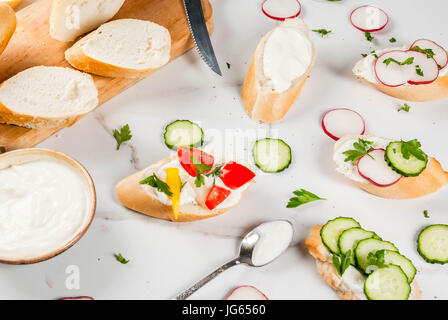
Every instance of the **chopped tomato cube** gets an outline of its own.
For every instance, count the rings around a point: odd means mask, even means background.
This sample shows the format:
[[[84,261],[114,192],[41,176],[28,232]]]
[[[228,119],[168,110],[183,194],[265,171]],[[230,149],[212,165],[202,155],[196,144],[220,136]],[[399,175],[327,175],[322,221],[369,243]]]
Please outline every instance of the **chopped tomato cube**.
[[[229,162],[222,168],[220,176],[221,179],[226,186],[231,189],[237,189],[244,185],[255,177],[255,173],[254,173],[246,167],[242,165],[232,161]]]
[[[218,206],[220,204],[226,199],[227,199],[231,192],[231,191],[221,187],[214,185],[213,185],[209,193],[205,202],[206,207],[210,210],[212,210]]]

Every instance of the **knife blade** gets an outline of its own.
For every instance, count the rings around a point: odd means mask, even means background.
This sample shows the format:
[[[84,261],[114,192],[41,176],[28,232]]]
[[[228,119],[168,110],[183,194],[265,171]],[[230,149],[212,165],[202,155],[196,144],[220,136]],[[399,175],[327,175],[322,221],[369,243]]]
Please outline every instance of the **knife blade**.
[[[190,30],[198,52],[205,63],[215,72],[219,75],[222,76],[220,68],[214,52],[207,28],[202,7],[201,0],[183,0],[184,5],[189,25]]]

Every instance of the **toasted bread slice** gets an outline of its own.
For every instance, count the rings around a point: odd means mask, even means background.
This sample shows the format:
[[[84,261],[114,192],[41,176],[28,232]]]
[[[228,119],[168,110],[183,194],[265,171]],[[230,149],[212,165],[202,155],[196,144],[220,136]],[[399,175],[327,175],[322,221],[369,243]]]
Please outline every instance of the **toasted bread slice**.
[[[6,3],[0,2],[0,55],[4,51],[16,29],[17,23],[16,15],[13,9]]]
[[[177,158],[177,155],[162,160],[150,166],[127,177],[118,183],[115,190],[118,198],[123,205],[130,209],[156,218],[178,222],[186,222],[205,219],[222,214],[237,205],[237,203],[231,206],[219,209],[210,210],[201,205],[198,198],[197,203],[181,204],[178,219],[174,217],[171,206],[165,204],[161,202],[151,194],[146,191],[144,187],[139,182],[146,178],[148,172],[158,171],[159,168]]]
[[[305,242],[310,254],[316,259],[316,265],[320,274],[328,285],[335,290],[341,300],[357,300],[364,299],[366,298],[356,294],[343,280],[339,275],[334,265],[333,266],[331,255],[321,240],[320,231],[323,225],[314,225],[311,229],[309,236]],[[414,280],[411,285],[412,290],[409,299],[412,300],[420,300],[422,297],[422,293],[416,281]]]
[[[98,104],[98,91],[90,75],[70,68],[39,66],[24,70],[1,84],[0,89],[0,123],[11,124],[36,129],[57,127],[62,125],[69,126],[73,124],[81,117],[95,108]]]
[[[276,92],[267,84],[269,80],[265,76],[263,70],[263,66],[264,48],[269,38],[276,29],[274,29],[263,37],[259,43],[256,49],[243,86],[242,93],[242,97],[245,110],[253,120],[271,123],[282,119],[294,103],[306,81],[314,65],[315,57],[315,48],[311,40],[312,54],[311,61],[306,71],[300,76],[292,81],[291,85],[287,90],[280,92]],[[309,30],[305,23],[299,19],[292,19],[284,21],[278,28],[285,26],[296,28],[302,32],[309,40]]]
[[[159,68],[166,64],[170,60],[171,40],[169,32],[166,28],[155,23],[148,21],[133,19],[119,19],[104,24],[77,42],[70,48],[65,53],[66,60],[75,68],[90,73],[102,76],[111,77],[124,77],[137,78],[142,77]]]
[[[438,77],[434,82],[427,84],[411,85],[407,84],[396,87],[387,86],[377,81],[370,81],[362,76],[358,66],[362,65],[362,61],[370,57],[365,57],[357,63],[353,69],[353,74],[363,81],[373,86],[382,92],[393,97],[403,100],[421,102],[437,100],[448,98],[448,74]]]
[[[427,168],[419,175],[415,177],[402,177],[399,181],[392,185],[387,187],[379,187],[365,180],[364,183],[352,180],[354,183],[364,190],[372,194],[383,198],[396,199],[406,199],[422,197],[438,191],[440,189],[448,184],[448,173],[444,170],[439,162],[434,158],[429,158]],[[334,155],[340,152],[340,148],[346,141],[359,138],[369,140],[370,135],[349,135],[344,137],[343,137],[336,142],[334,148]]]
[[[76,38],[98,27],[105,22],[109,20],[119,11],[125,0],[53,0],[52,5],[49,23],[50,25],[50,35],[53,39],[65,42],[70,42],[76,40]]]

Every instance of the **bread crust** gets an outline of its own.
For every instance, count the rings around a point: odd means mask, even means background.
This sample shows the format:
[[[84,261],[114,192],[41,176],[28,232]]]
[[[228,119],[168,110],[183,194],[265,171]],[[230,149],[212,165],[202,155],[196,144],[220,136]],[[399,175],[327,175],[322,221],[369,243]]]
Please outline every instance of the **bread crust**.
[[[387,187],[379,187],[369,182],[363,183],[352,181],[360,188],[372,194],[383,198],[392,199],[409,199],[422,197],[436,192],[440,189],[448,184],[448,173],[444,170],[439,162],[434,158],[429,158],[427,167],[421,174],[415,177],[403,177],[396,183]],[[349,139],[359,138],[368,139],[369,135],[360,136],[354,135],[350,135],[342,138],[335,143],[334,153],[338,152],[339,146]]]
[[[78,41],[71,47],[65,51],[65,58],[69,63],[74,68],[85,72],[105,77],[130,78],[142,78],[147,76],[156,70],[162,67],[142,69],[139,70],[135,69],[125,68],[100,61],[86,55],[83,49],[83,45],[94,35],[95,31],[93,31]]]
[[[1,20],[0,27],[0,55],[4,51],[16,29],[17,24],[17,20],[16,15],[13,9],[6,3],[0,2],[0,22]]]
[[[312,227],[309,235],[305,242],[309,252],[316,260],[316,265],[320,274],[327,284],[336,291],[340,299],[345,300],[359,300],[359,298],[342,279],[338,274],[336,269],[332,262],[330,254],[321,241],[320,232],[322,225],[316,225]],[[418,300],[422,299],[422,293],[417,282],[414,280],[412,283],[412,290],[409,299],[412,300]]]
[[[312,59],[310,65],[303,75],[294,81],[293,85],[287,90],[281,93],[279,93],[268,91],[262,91],[260,84],[260,79],[257,78],[257,65],[260,63],[258,57],[260,50],[263,50],[264,43],[271,33],[271,31],[262,38],[257,47],[254,54],[245,80],[243,86],[241,94],[245,110],[253,120],[269,123],[281,120],[292,106],[296,100],[304,85],[314,65],[316,52],[314,44],[311,41],[312,47]]]
[[[238,204],[231,207],[215,210],[209,210],[199,205],[191,204],[180,206],[178,219],[175,219],[171,207],[162,203],[147,192],[146,193],[145,189],[138,183],[146,177],[145,172],[151,169],[159,168],[161,166],[177,157],[175,154],[174,156],[160,160],[160,161],[150,166],[127,177],[118,183],[115,189],[119,201],[125,206],[130,209],[155,218],[167,220],[174,222],[189,222],[213,217],[224,213]]]
[[[12,8],[14,9],[15,8],[21,3],[21,0],[0,0],[0,2],[2,2],[8,5]]]

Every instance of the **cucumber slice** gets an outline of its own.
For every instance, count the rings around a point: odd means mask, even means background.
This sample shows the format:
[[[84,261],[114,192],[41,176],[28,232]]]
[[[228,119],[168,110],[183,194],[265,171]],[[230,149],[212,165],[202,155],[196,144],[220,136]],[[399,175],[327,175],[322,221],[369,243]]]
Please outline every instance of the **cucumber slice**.
[[[413,176],[417,176],[426,168],[428,160],[427,155],[423,153],[424,159],[417,159],[414,155],[410,155],[409,159],[405,159],[402,152],[402,145],[406,142],[402,141],[397,142],[392,142],[387,146],[385,156],[385,160],[393,170],[406,177]]]
[[[418,237],[417,244],[417,248],[419,253],[426,261],[430,263],[434,263],[443,264],[448,263],[448,225],[438,224],[434,225],[430,225],[421,231]]]
[[[356,265],[355,257],[354,252],[357,245],[359,241],[364,239],[373,238],[381,240],[375,233],[371,231],[367,231],[359,227],[355,227],[346,230],[342,232],[339,238],[338,242],[338,246],[341,254],[346,254],[350,249],[352,253],[351,258],[351,264]]]
[[[395,265],[391,265],[380,268],[373,272],[368,276],[364,285],[364,292],[369,300],[408,300],[411,291],[411,287],[409,283],[406,275],[400,267]]]
[[[338,243],[339,238],[342,233],[343,232],[348,229],[356,227],[360,227],[360,224],[352,218],[344,217],[339,217],[334,219],[327,222],[321,229],[321,238],[323,243],[332,253],[336,254],[340,254]]]
[[[416,269],[410,260],[397,252],[396,251],[384,250],[384,264],[387,265],[396,265],[400,267],[406,275],[408,279],[408,282],[411,283],[412,282],[414,278],[416,273]]]
[[[164,141],[168,148],[175,150],[180,146],[193,147],[198,147],[202,146],[203,142],[203,130],[197,124],[192,122],[188,120],[178,120],[173,122],[166,126],[164,136]]]
[[[367,268],[370,264],[367,257],[370,252],[374,253],[380,250],[384,250],[399,251],[393,244],[389,242],[371,238],[359,241],[357,246],[355,250],[355,256],[357,265],[365,272]]]
[[[258,168],[265,172],[272,173],[277,173],[282,171],[289,167],[291,160],[291,148],[283,140],[277,139],[266,138],[256,141],[252,151],[255,163]]]

